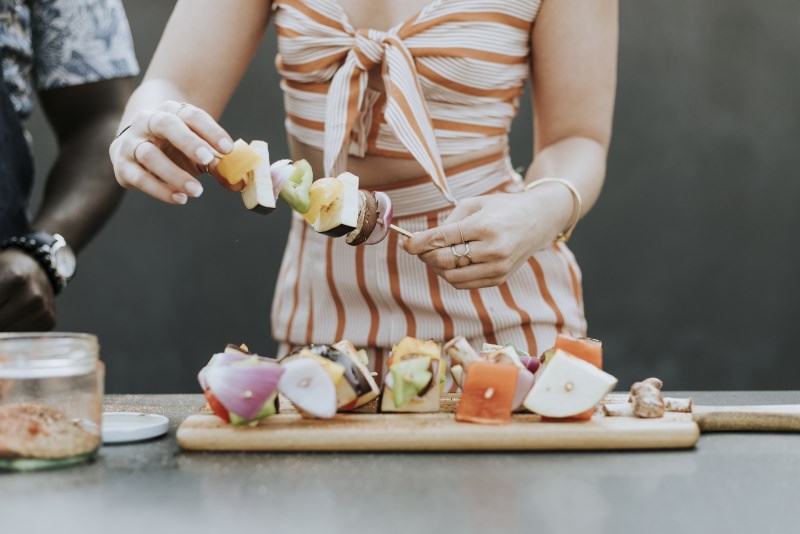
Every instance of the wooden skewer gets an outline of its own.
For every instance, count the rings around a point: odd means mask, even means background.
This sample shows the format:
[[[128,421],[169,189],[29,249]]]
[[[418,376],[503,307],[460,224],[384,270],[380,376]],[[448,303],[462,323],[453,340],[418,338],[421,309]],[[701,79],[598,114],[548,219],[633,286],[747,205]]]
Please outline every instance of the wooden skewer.
[[[389,228],[399,233],[404,236],[409,238],[414,237],[412,233],[404,229],[393,224],[389,224]]]

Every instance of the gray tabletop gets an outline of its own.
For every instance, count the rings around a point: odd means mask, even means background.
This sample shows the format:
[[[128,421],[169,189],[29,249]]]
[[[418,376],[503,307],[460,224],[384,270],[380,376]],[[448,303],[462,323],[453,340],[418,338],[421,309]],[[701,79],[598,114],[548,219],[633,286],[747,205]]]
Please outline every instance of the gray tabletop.
[[[104,446],[94,463],[65,469],[21,474],[0,474],[0,534],[52,532],[74,533],[197,533],[272,532],[357,533],[362,532],[423,534],[436,531],[478,533],[511,532],[618,533],[741,532],[746,533],[800,532],[800,433],[704,433],[695,449],[672,451],[483,453],[333,453],[327,454],[181,453],[173,437],[179,423],[203,404],[202,395],[114,395],[106,397],[106,409],[113,411],[143,411],[168,415],[172,426],[167,436],[135,444]],[[674,392],[669,394],[692,396],[697,404],[753,404],[800,403],[799,392]]]

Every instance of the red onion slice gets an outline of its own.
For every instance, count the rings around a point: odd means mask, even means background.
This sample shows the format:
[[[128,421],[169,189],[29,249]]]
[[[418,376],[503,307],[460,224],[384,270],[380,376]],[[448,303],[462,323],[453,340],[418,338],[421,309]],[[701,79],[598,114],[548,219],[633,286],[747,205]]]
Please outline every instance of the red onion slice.
[[[519,353],[519,357],[521,364],[522,362],[523,367],[527,368],[530,372],[535,373],[540,366],[540,361],[538,357],[532,357],[526,354]]]
[[[244,419],[252,419],[256,417],[264,406],[265,402],[275,393],[280,379],[284,372],[282,367],[272,362],[262,362],[257,360],[252,363],[248,362],[243,362],[227,365],[215,365],[207,368],[205,375],[207,386],[226,410]]]
[[[209,388],[208,387],[206,377],[208,367],[203,367],[198,373],[197,378],[202,390],[205,391]]]
[[[224,365],[229,365],[239,361],[255,358],[262,358],[253,354],[248,354],[241,352],[225,352],[214,354],[208,362],[207,366]]]
[[[208,388],[206,376],[208,369],[211,367],[219,365],[229,365],[235,362],[247,359],[254,356],[239,352],[224,352],[212,355],[208,363],[198,372],[198,381],[204,391]]]
[[[385,239],[389,232],[393,217],[393,212],[392,201],[388,194],[376,190],[375,194],[378,204],[378,221],[372,233],[365,241],[365,245],[373,245],[378,243]]]
[[[281,190],[288,180],[294,169],[292,160],[286,159],[282,159],[271,164],[270,169],[270,173],[273,186],[274,196],[277,198]]]

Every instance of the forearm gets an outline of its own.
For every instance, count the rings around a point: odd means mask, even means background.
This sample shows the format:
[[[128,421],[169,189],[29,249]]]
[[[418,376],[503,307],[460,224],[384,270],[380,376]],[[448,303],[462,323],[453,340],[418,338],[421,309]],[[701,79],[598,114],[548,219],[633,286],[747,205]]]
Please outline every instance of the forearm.
[[[80,250],[101,228],[118,206],[124,193],[115,181],[112,168],[107,156],[108,147],[113,137],[125,102],[131,93],[131,78],[117,78],[76,86],[53,89],[39,93],[41,104],[58,141],[58,155],[48,175],[41,207],[32,222],[34,228],[53,233],[61,233],[75,250]]]
[[[186,101],[202,107],[202,103],[196,101],[197,99],[183,91],[176,85],[167,80],[159,79],[145,79],[135,90],[126,104],[124,112],[119,122],[119,126],[118,130],[122,130],[134,121],[139,113],[150,111],[157,109],[160,104],[167,100],[182,102]]]
[[[589,212],[598,199],[605,177],[607,153],[607,149],[597,141],[585,137],[573,136],[554,143],[542,149],[536,156],[526,174],[526,184],[543,177],[554,177],[568,180],[578,191],[582,198],[582,216]]]
[[[122,128],[132,123],[140,112],[155,110],[165,100],[191,103],[218,119],[245,72],[265,32],[269,19],[271,2],[262,0],[239,0],[235,8],[217,0],[180,0],[176,4],[141,83],[128,103],[121,121]],[[209,46],[209,36],[211,36],[213,44]]]
[[[574,186],[582,199],[580,217],[585,216],[597,201],[605,178],[607,150],[602,143],[587,137],[571,136],[544,147],[537,153],[525,176],[525,182],[529,184],[540,178],[549,177],[564,179]],[[549,207],[548,220],[552,220],[554,228],[558,231],[564,230],[572,218],[575,202],[569,190],[561,184],[542,184],[527,193],[536,195],[542,200],[542,204]]]
[[[59,147],[59,154],[48,174],[42,203],[32,222],[34,228],[62,234],[75,250],[79,250],[95,236],[117,208],[125,192],[115,181],[111,164],[107,156],[107,147],[115,132],[118,122],[119,114],[109,113],[96,118],[93,122],[75,130]]]
[[[618,19],[618,0],[599,0],[588,2],[581,0],[560,0],[556,2],[544,2],[531,33],[531,72],[534,120],[534,162],[527,174],[528,181],[547,176],[565,179],[576,188],[582,199],[581,216],[585,215],[597,201],[604,180],[608,147],[611,141],[617,65]],[[530,190],[531,195],[550,195],[557,206],[551,210],[562,232],[569,225],[574,208],[569,190],[561,184],[552,183]]]

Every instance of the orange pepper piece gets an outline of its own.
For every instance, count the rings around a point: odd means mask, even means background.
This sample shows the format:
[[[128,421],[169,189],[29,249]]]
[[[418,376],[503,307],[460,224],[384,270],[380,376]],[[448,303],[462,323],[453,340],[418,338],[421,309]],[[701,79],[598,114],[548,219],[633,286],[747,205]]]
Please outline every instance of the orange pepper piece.
[[[502,424],[510,422],[519,370],[517,366],[500,364],[484,361],[475,361],[468,364],[465,382],[462,386],[462,395],[455,411],[455,421],[491,424]]]

